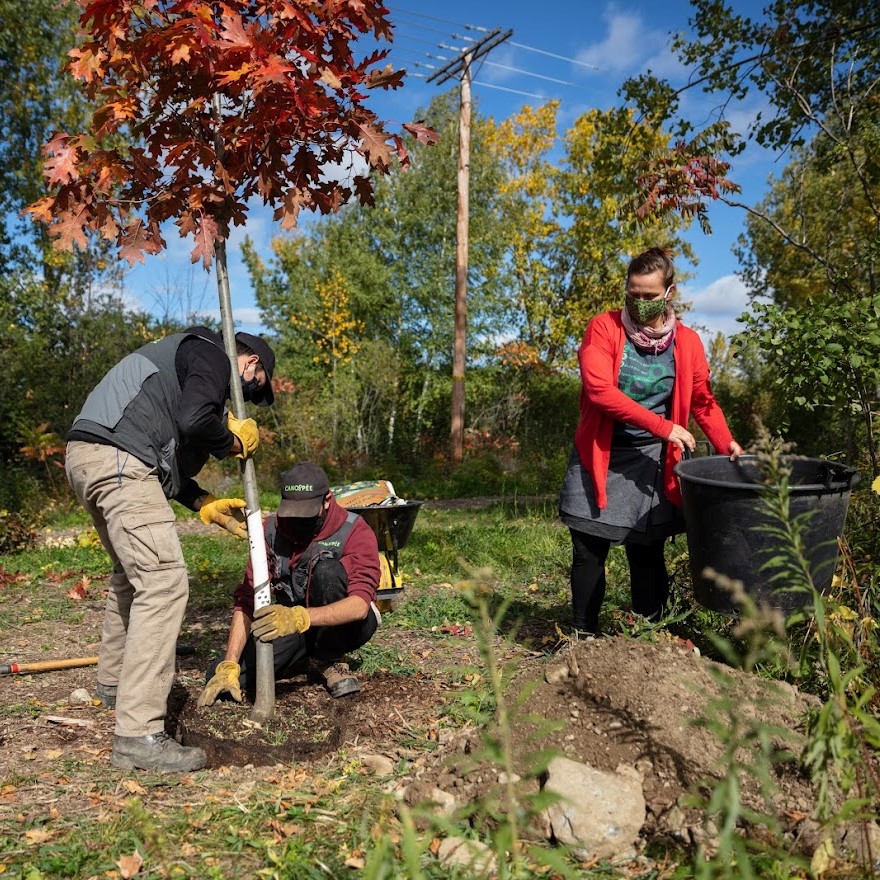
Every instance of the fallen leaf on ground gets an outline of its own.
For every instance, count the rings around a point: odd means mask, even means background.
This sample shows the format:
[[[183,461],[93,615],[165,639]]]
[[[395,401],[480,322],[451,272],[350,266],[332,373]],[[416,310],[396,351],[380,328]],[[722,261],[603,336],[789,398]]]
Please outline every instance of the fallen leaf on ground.
[[[28,829],[24,834],[25,839],[29,845],[37,845],[47,842],[52,836],[52,832],[42,828]]]
[[[467,625],[457,624],[446,624],[439,628],[439,632],[459,636],[466,636],[472,634],[472,626],[468,624]]]
[[[67,593],[68,598],[79,601],[86,597],[88,588],[90,584],[90,580],[87,576],[83,576]]]
[[[125,880],[129,880],[138,874],[143,866],[144,861],[137,849],[133,854],[123,856],[115,863],[119,869],[121,877]]]

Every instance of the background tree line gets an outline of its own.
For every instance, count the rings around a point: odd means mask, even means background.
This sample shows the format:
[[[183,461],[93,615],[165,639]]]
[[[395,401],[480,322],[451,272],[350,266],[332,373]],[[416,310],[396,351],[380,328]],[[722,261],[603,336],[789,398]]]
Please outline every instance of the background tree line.
[[[706,203],[714,196],[747,213],[746,230],[738,245],[743,277],[757,299],[741,338],[711,345],[715,385],[738,436],[749,442],[755,415],[810,453],[841,452],[876,473],[877,440],[873,427],[880,383],[880,299],[877,288],[880,218],[878,12],[873,6],[836,0],[776,2],[759,20],[748,20],[720,1],[694,0],[693,36],[679,41],[677,51],[719,102],[758,94],[766,109],[742,135],[717,120],[698,130],[679,111],[680,91],[648,75],[622,85],[620,106],[583,113],[560,138],[554,101],[500,121],[475,114],[472,133],[467,460],[454,472],[447,467],[455,236],[457,98],[452,92],[438,96],[423,113],[440,138],[437,147],[408,142],[414,167],[377,182],[374,207],[352,205],[276,239],[267,255],[247,241],[244,254],[263,321],[278,348],[282,391],[272,412],[259,414],[272,440],[260,465],[267,475],[292,458],[316,457],[345,479],[378,475],[461,491],[491,491],[504,483],[539,491],[556,491],[576,418],[578,387],[574,354],[589,317],[620,302],[628,257],[655,242],[694,258],[681,233],[695,220],[706,223]],[[62,119],[70,130],[86,110],[71,81],[58,73],[74,37],[73,7],[40,0],[26,5],[0,0],[0,167],[4,224],[0,234],[0,350],[8,371],[0,405],[0,507],[19,509],[62,487],[59,441],[91,387],[112,363],[144,341],[181,326],[125,307],[117,264],[97,246],[70,256],[53,251],[39,228],[18,218],[21,209],[40,195],[39,146]],[[753,143],[778,151],[786,163],[759,205],[742,205],[706,157],[735,162]],[[660,196],[651,211],[644,211],[645,180],[660,180]]]

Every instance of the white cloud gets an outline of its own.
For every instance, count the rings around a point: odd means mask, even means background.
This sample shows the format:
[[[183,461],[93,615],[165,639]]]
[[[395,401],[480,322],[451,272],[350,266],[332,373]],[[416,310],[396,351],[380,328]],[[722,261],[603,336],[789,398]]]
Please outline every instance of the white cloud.
[[[666,36],[662,32],[649,29],[640,15],[636,13],[623,12],[610,9],[603,16],[607,26],[607,34],[602,42],[585,47],[577,53],[576,60],[584,64],[589,64],[599,68],[602,72],[619,71],[630,71],[643,66],[646,58],[660,51],[661,47],[666,45]]]
[[[684,317],[685,323],[697,329],[706,344],[720,331],[727,337],[742,331],[745,327],[736,320],[742,313],[749,310],[749,300],[748,289],[738,276],[730,274],[713,281],[704,287],[692,290],[683,285],[679,291],[682,299],[691,303],[691,309]]]

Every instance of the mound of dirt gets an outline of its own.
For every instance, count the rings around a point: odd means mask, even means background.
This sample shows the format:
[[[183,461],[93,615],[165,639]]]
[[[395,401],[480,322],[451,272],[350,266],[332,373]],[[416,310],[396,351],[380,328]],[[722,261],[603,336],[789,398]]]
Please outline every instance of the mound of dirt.
[[[741,773],[741,802],[762,813],[773,810],[791,832],[798,833],[794,826],[812,811],[816,801],[809,780],[800,773],[795,759],[803,744],[803,717],[819,701],[788,685],[768,681],[722,666],[697,655],[691,647],[670,639],[653,645],[618,636],[575,644],[561,652],[536,676],[534,669],[516,681],[511,698],[516,774],[535,783],[535,753],[542,748],[610,773],[621,764],[631,765],[641,774],[648,813],[643,837],[669,836],[689,844],[705,838],[706,817],[691,805],[690,793],[707,794],[714,781],[725,774],[723,743],[706,721],[724,726],[761,724],[778,730],[773,743],[779,753],[771,768],[776,791],[771,804],[765,804],[755,777]],[[466,742],[453,742],[415,775],[416,792],[438,788],[453,795],[460,806],[487,796],[498,783],[498,772],[480,759],[481,745],[473,734]],[[755,766],[757,757],[742,749],[736,759],[745,766]],[[726,683],[720,683],[716,673],[723,673]]]

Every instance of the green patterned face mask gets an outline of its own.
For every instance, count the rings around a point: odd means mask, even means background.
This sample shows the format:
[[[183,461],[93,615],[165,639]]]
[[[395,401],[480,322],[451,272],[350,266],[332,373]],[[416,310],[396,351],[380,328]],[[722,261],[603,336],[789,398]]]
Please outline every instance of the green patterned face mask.
[[[667,297],[669,290],[667,287],[666,295],[660,299],[650,300],[646,300],[626,295],[625,302],[627,311],[632,319],[640,324],[646,324],[654,320],[661,315],[665,313],[668,303]]]
[[[644,300],[627,296],[626,299],[626,307],[629,314],[638,324],[646,324],[652,321],[665,312],[667,305],[665,298],[657,300]]]

